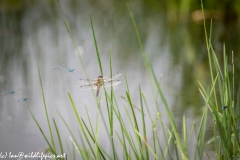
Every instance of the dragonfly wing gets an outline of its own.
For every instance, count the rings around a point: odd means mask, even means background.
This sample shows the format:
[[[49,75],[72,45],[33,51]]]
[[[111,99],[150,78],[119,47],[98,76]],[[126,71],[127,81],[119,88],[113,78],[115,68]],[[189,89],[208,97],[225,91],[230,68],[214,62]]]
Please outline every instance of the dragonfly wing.
[[[91,79],[79,79],[78,82],[84,84],[93,84],[97,82],[97,79],[89,80]]]
[[[62,62],[61,66],[65,68],[69,69],[67,65],[63,62]]]
[[[117,73],[115,74],[111,75],[113,76],[103,77],[104,82],[105,81],[109,81],[117,78],[122,75],[120,74],[122,73]]]
[[[121,83],[121,81],[119,80],[112,80],[104,82],[104,86],[107,87],[109,87],[117,85]]]
[[[78,87],[81,89],[89,89],[94,88],[92,89],[97,89],[97,86],[95,85],[85,85]]]

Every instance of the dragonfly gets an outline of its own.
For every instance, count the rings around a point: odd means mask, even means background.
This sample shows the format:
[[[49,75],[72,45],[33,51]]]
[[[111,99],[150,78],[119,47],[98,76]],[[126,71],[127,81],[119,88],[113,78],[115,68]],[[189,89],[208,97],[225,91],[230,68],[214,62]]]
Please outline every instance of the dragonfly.
[[[22,102],[26,101],[28,99],[25,97],[18,100],[15,100],[15,103]]]
[[[121,77],[121,73],[116,73],[116,74],[106,77],[100,76],[99,75],[97,79],[79,79],[79,83],[85,84],[79,87],[81,89],[97,89],[96,96],[98,96],[100,89],[102,86],[107,87],[109,87],[117,85],[121,83],[121,81],[119,80],[113,80],[119,77],[120,75]]]
[[[17,94],[20,90],[21,92],[21,89],[17,89],[15,90],[11,90],[0,93],[3,95],[12,95]]]
[[[10,95],[13,94],[11,95],[15,94],[15,92],[13,89],[12,91],[2,92],[2,95]]]
[[[61,70],[69,72],[74,74],[74,71],[77,69],[70,69],[63,61],[61,65],[63,68],[56,67],[52,67],[52,69]]]
[[[222,109],[221,109],[215,112],[218,112],[219,112],[228,108],[228,106],[223,106]],[[214,112],[213,110],[211,113],[212,115]]]

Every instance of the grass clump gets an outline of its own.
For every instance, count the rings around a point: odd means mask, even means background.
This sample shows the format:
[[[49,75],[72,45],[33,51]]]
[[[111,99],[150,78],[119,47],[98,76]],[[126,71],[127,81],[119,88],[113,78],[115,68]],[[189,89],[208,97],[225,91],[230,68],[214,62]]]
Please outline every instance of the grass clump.
[[[98,98],[95,98],[98,111],[96,117],[95,129],[86,106],[86,112],[88,117],[87,121],[80,116],[70,93],[68,93],[69,100],[75,115],[81,133],[79,141],[59,111],[58,113],[70,134],[70,142],[72,145],[72,149],[68,146],[68,152],[72,160],[77,158],[75,156],[76,152],[82,159],[141,159],[143,160],[154,159],[158,160],[163,159],[203,159],[210,158],[205,148],[209,144],[214,143],[214,151],[216,154],[216,159],[236,159],[240,157],[239,130],[239,112],[235,112],[236,105],[234,99],[234,64],[232,60],[233,73],[231,79],[228,70],[228,58],[225,52],[225,45],[223,51],[223,67],[221,68],[211,43],[212,26],[210,29],[210,38],[208,39],[206,28],[204,25],[211,78],[211,83],[210,87],[205,87],[199,82],[200,89],[199,90],[205,102],[205,107],[199,124],[197,129],[195,122],[193,122],[190,131],[187,125],[185,116],[182,117],[183,125],[180,133],[175,119],[168,104],[154,70],[152,64],[144,50],[141,41],[134,17],[128,4],[129,11],[142,53],[142,57],[144,61],[152,91],[153,97],[160,97],[164,105],[169,122],[169,125],[165,124],[160,111],[159,100],[156,98],[154,102],[150,102],[148,98],[142,91],[140,84],[138,92],[140,105],[140,119],[137,115],[128,85],[128,81],[125,74],[126,92],[124,98],[130,107],[130,111],[124,106],[128,119],[126,119],[120,111],[113,88],[109,94],[104,87],[105,101],[107,108],[107,117],[104,117],[102,108]],[[57,147],[53,137],[53,131],[54,129],[58,138],[61,154],[65,153],[57,124],[53,118],[54,128],[50,125],[50,119],[48,115],[40,71],[40,68],[38,64],[38,70],[40,82],[42,90],[42,96],[50,137],[50,141],[29,108],[30,112],[53,154],[57,155]],[[100,129],[98,113],[103,121],[107,139],[109,140],[111,147],[110,153],[104,145],[99,144],[99,133]],[[101,74],[103,74],[100,56],[94,31],[94,26],[90,14],[90,19],[96,52],[97,57]],[[214,136],[206,142],[205,139],[207,124],[212,119],[214,128]],[[75,47],[77,48],[73,35],[66,19],[61,9],[59,2],[57,1],[58,6]],[[112,59],[110,54],[110,73],[112,76]],[[190,157],[189,151],[194,148],[194,157]],[[88,78],[87,73],[79,53],[80,61]],[[120,125],[120,132],[116,131],[115,124]],[[156,115],[149,114],[152,107],[155,111]],[[195,132],[195,143],[189,140],[194,136]],[[149,119],[150,125],[146,124]],[[162,135],[163,141],[159,140]]]

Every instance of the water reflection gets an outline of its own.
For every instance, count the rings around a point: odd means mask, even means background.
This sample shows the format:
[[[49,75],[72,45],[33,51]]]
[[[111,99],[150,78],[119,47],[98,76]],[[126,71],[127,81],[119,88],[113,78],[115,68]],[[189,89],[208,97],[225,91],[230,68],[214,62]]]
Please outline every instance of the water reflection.
[[[96,112],[96,105],[92,93],[79,90],[78,79],[86,76],[77,56],[74,46],[56,5],[54,1],[50,3],[36,2],[1,11],[0,45],[1,53],[0,88],[1,92],[9,91],[14,88],[22,87],[22,92],[26,94],[28,103],[34,114],[41,124],[43,129],[47,130],[37,66],[37,59],[39,62],[45,96],[50,116],[58,120],[64,138],[69,135],[56,112],[58,109],[73,128],[77,126],[66,92],[70,92],[80,111],[85,110],[84,105],[88,107],[90,115],[95,122]],[[189,17],[181,14],[179,20],[177,14],[157,7],[153,10],[154,5],[144,6],[145,2],[132,1],[130,4],[134,13],[144,47],[153,63],[156,74],[162,85],[164,93],[175,115],[181,118],[183,114],[188,114],[191,119],[202,112],[203,101],[199,93],[197,81],[209,83],[208,63],[204,37],[203,26],[193,23]],[[113,72],[119,72],[126,74],[135,106],[139,106],[138,93],[138,84],[142,85],[142,90],[147,96],[151,93],[140,49],[125,2],[86,1],[62,1],[61,5],[66,16],[90,78],[100,74],[89,18],[89,11],[92,16],[100,54],[103,66],[104,75],[110,75],[109,62],[111,52],[113,64]],[[17,152],[21,149],[26,152],[31,152],[46,145],[35,124],[30,116],[25,103],[15,104],[12,97],[1,96],[0,119],[0,142],[7,145],[0,146],[1,151],[7,151]],[[63,61],[75,70],[73,75],[65,72],[57,72],[52,69],[53,64],[61,64]],[[239,32],[237,29],[233,40],[227,36],[226,43],[231,50],[239,51],[237,45]],[[115,91],[120,103],[125,103],[120,97],[124,97],[126,88],[124,78],[120,78],[123,84]],[[221,33],[228,33],[220,27],[225,24],[220,21],[214,21],[214,37]],[[223,47],[217,37],[213,41],[220,54]],[[85,112],[81,112],[82,119],[87,119]],[[37,136],[28,138],[28,134]],[[184,11],[185,15],[192,14]],[[104,131],[99,134],[104,136]],[[23,137],[19,140],[18,136]]]

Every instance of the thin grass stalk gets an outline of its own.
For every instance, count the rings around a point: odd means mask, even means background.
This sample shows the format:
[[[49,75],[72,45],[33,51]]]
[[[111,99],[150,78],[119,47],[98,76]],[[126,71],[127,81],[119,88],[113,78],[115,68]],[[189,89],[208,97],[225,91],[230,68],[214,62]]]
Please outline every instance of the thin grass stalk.
[[[234,89],[235,84],[234,81],[235,83],[234,79],[235,81],[234,77],[234,73],[235,75],[234,70],[234,54],[232,50],[232,74],[233,72],[232,79],[232,93],[233,97],[232,95],[233,99],[235,98],[235,94]],[[232,101],[233,105],[233,109],[234,107],[234,101]]]
[[[110,97],[111,96],[109,100],[110,100],[110,109],[109,107],[110,111],[109,119],[110,131],[110,136],[112,149],[113,155],[115,160],[118,159],[117,156],[115,148],[115,146],[113,138],[113,133],[114,135],[113,128],[114,130],[113,123],[114,125],[113,114],[114,107],[113,103],[114,97],[113,87],[111,85],[111,93]],[[113,74],[112,69],[112,55],[110,52],[110,63],[109,61],[110,67],[110,76],[114,75]],[[107,97],[106,99],[106,103],[108,104]],[[105,92],[105,96],[107,93],[108,92]]]
[[[46,102],[44,92],[42,81],[40,70],[39,64],[37,59],[38,74],[40,82],[41,89],[42,93],[42,98],[44,105],[45,114],[47,119],[48,127],[50,134],[52,145],[52,146],[54,150],[54,152],[56,152],[55,143],[54,145],[54,140],[51,128],[50,123],[48,112],[46,105]]]
[[[172,158],[173,152],[171,152],[172,154],[169,155],[168,152],[169,154],[169,149],[171,146],[170,145],[173,139],[173,135],[172,131],[168,130],[168,133],[169,135],[166,141],[166,142],[165,146],[166,144],[164,151],[164,152],[163,156],[165,160],[167,157],[167,155],[169,159],[173,159]]]
[[[125,158],[127,160],[128,159],[128,155],[126,147],[126,143],[123,141],[124,139],[125,138],[121,139],[120,135],[116,132],[116,134],[123,148],[123,153],[122,154]],[[124,135],[124,134],[123,133],[123,135]]]
[[[89,12],[90,20],[90,24],[92,29],[92,33],[93,35],[94,41],[96,52],[97,57],[100,71],[102,77],[103,75],[102,66],[100,56],[98,49],[97,41],[96,38],[93,25],[91,14]]]
[[[150,104],[150,105],[157,114],[157,116],[155,120],[153,120],[148,107],[146,107],[148,112],[149,118],[151,119],[153,131],[155,131],[156,129],[156,123],[158,120],[159,119],[160,119],[162,130],[165,142],[167,145],[167,136],[165,132],[164,124],[162,120],[162,118],[160,112],[159,112],[153,108],[151,102],[149,101],[144,93],[142,93],[143,99],[143,103],[144,101],[145,106],[149,106],[146,104]],[[157,152],[156,145],[155,141],[153,140],[154,149],[155,153]],[[163,156],[162,146],[161,148],[160,144],[160,142],[159,144],[159,148]],[[170,154],[171,155],[169,150],[167,150],[168,155],[170,158]],[[153,132],[153,137],[155,137],[158,135],[154,136],[156,134]],[[158,141],[160,140],[157,137]]]
[[[133,108],[133,104],[132,104],[130,95],[129,91],[128,82],[125,74],[126,87],[127,86],[126,96],[128,100],[128,102],[130,106],[131,109],[134,122],[134,124],[133,128],[134,128],[139,132],[138,122],[137,124],[137,122],[135,113]],[[140,137],[138,137],[135,133],[138,144],[140,150],[141,156],[143,159],[142,145]],[[130,117],[129,120],[131,119]]]
[[[177,129],[174,118],[173,118],[172,114],[168,105],[165,97],[162,92],[160,85],[158,85],[157,79],[151,63],[149,63],[149,64],[153,78],[156,85],[158,91],[162,100],[168,115],[174,134],[175,137],[177,142],[176,142],[180,153],[183,160],[188,159],[188,155],[185,153],[184,152],[184,151],[180,137],[179,132],[178,133]]]
[[[213,83],[214,79],[213,76],[212,61],[211,63],[212,59],[211,61],[210,48],[208,42],[208,37],[206,27],[205,21],[204,10],[203,4],[202,0],[201,1],[201,5],[203,20],[204,24],[204,28],[206,40],[207,51],[208,53],[209,64],[210,70],[211,80]],[[217,104],[216,92],[214,88],[214,95],[215,103]],[[212,20],[211,22],[210,33],[210,38],[212,34]],[[219,106],[217,105],[216,105],[217,107]],[[209,41],[210,43],[210,40]]]
[[[141,159],[142,158],[142,154],[138,152],[140,151],[137,149],[137,148],[139,144],[137,140],[137,145],[136,143],[135,145],[134,138],[138,137],[137,138],[140,136],[133,135],[136,137],[132,137],[134,136],[129,132],[130,141],[132,142],[133,145],[134,143],[133,148],[137,151],[135,152],[139,155],[136,155]],[[135,133],[135,128],[133,128],[133,129]]]
[[[223,106],[224,106],[228,105],[231,101],[231,97],[230,86],[229,82],[228,67],[228,59],[226,55],[225,42],[223,45],[223,63],[224,69],[223,67],[224,75],[224,79],[223,84],[224,82],[223,86],[224,92],[223,91],[224,95],[223,100],[224,101]]]
[[[171,141],[174,148],[175,153],[176,157],[173,157],[173,155],[171,155],[171,158],[178,160],[179,160],[179,155],[178,148],[177,144],[176,139],[174,136],[174,134],[172,134],[173,138],[172,139],[174,140]]]
[[[131,109],[134,122],[134,126],[135,130],[137,130],[139,132],[138,122],[137,121],[135,113],[131,99],[130,95],[128,91],[126,91],[126,95],[129,102],[130,107]],[[136,135],[136,137],[140,151],[141,157],[143,160],[144,158],[142,145],[141,138]]]
[[[116,104],[117,111],[114,107],[113,110],[117,118],[121,128],[122,142],[123,140],[124,153],[126,153],[126,155],[124,154],[126,159],[128,159],[128,155],[127,157],[128,153],[127,150],[127,146],[124,134],[125,134],[124,130],[126,130],[122,117],[118,106],[116,102],[115,96],[113,97]],[[116,130],[115,132],[117,133]],[[119,137],[120,139],[120,136]]]
[[[120,124],[122,133],[123,139],[125,146],[126,151],[124,152],[127,152],[125,138],[124,134],[126,134],[128,141],[129,143],[129,136],[127,132],[127,129],[124,127],[126,126],[123,122],[119,109],[119,108],[116,102],[115,96],[113,94],[113,98],[115,102],[117,110],[113,107],[112,108],[114,112],[117,117],[118,121]],[[112,99],[111,101],[112,98],[107,94],[106,93],[107,98],[109,101],[111,106],[114,106],[113,103]],[[134,144],[130,144],[131,148],[134,150],[132,147],[134,146]],[[128,112],[127,113],[128,115],[131,122],[130,115],[128,113]],[[133,125],[131,121],[132,127]]]
[[[88,80],[89,78],[89,77],[85,66],[81,56],[80,53],[79,49],[78,48],[75,40],[70,28],[67,20],[61,8],[61,6],[59,2],[59,0],[56,0],[57,5],[60,12],[64,21],[66,27],[73,43],[76,50],[77,50],[78,56],[79,59],[82,67],[87,78]],[[99,108],[98,100],[95,96],[95,100],[98,105]],[[93,90],[91,86],[91,88],[92,94],[95,95],[95,94]]]
[[[97,151],[93,152],[96,154],[96,159],[98,159],[98,151],[104,160],[105,158],[100,147],[97,140],[98,138],[99,126],[97,122],[96,123],[96,132],[93,132],[91,133],[88,127],[83,119],[81,118],[82,123],[84,126],[88,134],[94,143],[95,144],[95,148],[97,148],[97,150],[95,149]],[[91,120],[90,122],[90,123],[92,127]],[[110,157],[108,154],[107,156],[110,158]],[[96,133],[96,137],[95,135],[94,133]]]
[[[69,153],[71,154],[67,154],[69,155],[71,160],[76,160],[75,153],[75,149],[73,144],[70,146],[72,146],[71,150],[68,144],[67,142],[66,144],[68,152]],[[71,152],[72,152],[73,153],[71,153]]]
[[[76,142],[77,142],[75,137],[67,123],[64,119],[60,112],[57,110],[58,114],[64,123],[69,132],[71,136],[71,139],[73,139],[72,142],[74,142],[74,144],[73,144],[77,150],[80,156],[84,158],[85,159],[86,159],[90,158],[89,154],[86,154],[86,152],[82,152],[80,149],[80,147],[78,143],[75,143]],[[84,150],[88,150],[85,148],[84,142],[83,144]]]
[[[153,127],[152,129],[152,135],[153,147],[154,153],[157,153],[157,144],[155,143],[158,143],[159,148],[162,153],[162,150],[160,146],[160,141],[159,143],[158,135],[155,134],[155,130],[156,131]],[[163,154],[160,155],[163,157]],[[157,142],[156,140],[157,138]]]
[[[161,112],[159,112],[155,110],[156,114],[157,112],[155,120],[153,124],[154,124],[153,127],[153,128],[157,128],[156,127],[158,120],[160,120],[161,126],[160,124],[161,127],[165,142],[166,145],[167,143],[167,138],[168,140],[165,129],[164,125],[165,127],[163,120],[162,119]],[[146,100],[148,100],[149,104],[150,102],[144,94],[143,93],[144,97],[145,105],[147,106]],[[171,154],[169,150],[167,150],[168,156],[171,157]],[[150,114],[149,112],[149,116],[151,119],[153,121]],[[147,108],[148,110],[148,107]]]
[[[153,130],[153,135],[154,149],[154,153],[158,154],[160,158],[161,156],[161,159],[166,159],[166,155],[165,157],[163,150],[161,146],[160,141],[158,134],[155,134],[158,132],[154,131]],[[156,146],[157,145],[158,145],[158,149],[161,151],[158,153],[156,149],[157,149]]]
[[[91,138],[95,145],[97,144],[99,150],[100,150],[100,153],[103,157],[102,150],[101,151],[100,149],[100,145],[99,147],[97,140],[95,135],[94,137],[95,134],[93,133],[96,133],[96,136],[98,132],[95,132],[93,129],[92,125],[88,112],[87,108],[86,107],[88,118],[88,120],[90,124],[91,133],[89,129],[89,128],[86,124],[84,120],[81,118],[84,125],[88,133],[88,134]],[[97,113],[96,124],[98,127],[97,123],[98,125],[98,115]],[[98,151],[96,152],[94,153],[98,153]],[[109,155],[106,156],[111,157]]]
[[[195,125],[195,122],[193,122],[191,129],[190,135],[189,136],[187,144],[188,142],[188,145],[189,147],[193,133]]]
[[[217,141],[217,135],[216,137],[217,133],[216,134],[217,130],[217,126],[215,125],[214,125],[214,143],[215,141],[214,145],[215,143],[216,154],[220,153],[220,149],[219,149],[221,145],[220,146],[220,142]],[[213,125],[215,123],[213,118]]]
[[[77,133],[78,131],[78,136],[80,140],[80,143],[84,151],[86,151],[87,155],[86,153],[86,155],[90,157],[90,155],[87,151],[88,150],[85,143],[84,138],[82,135],[81,131],[78,127]],[[77,142],[77,144],[78,144],[78,143]]]
[[[94,143],[95,147],[96,159],[99,159],[99,153],[101,153],[101,150],[99,146],[98,139],[99,133],[99,129],[100,127],[98,123],[96,122],[96,131],[93,133],[95,133],[94,136]],[[85,123],[85,128],[88,128],[86,125]],[[84,123],[83,119],[82,120]],[[95,120],[97,121],[99,120]],[[97,115],[98,117],[98,114]]]
[[[93,34],[94,41],[96,52],[97,57],[98,61],[99,69],[100,67],[101,76],[103,76],[102,66],[101,61],[100,55],[98,49],[97,41],[96,38],[93,24],[91,14],[89,13],[90,18],[90,22],[92,30],[92,34]],[[113,149],[112,147],[113,151],[113,154],[116,159],[116,155],[115,151],[116,152],[114,148],[113,137],[114,136],[110,134],[112,133],[113,135],[113,131],[111,131],[112,129],[110,131],[110,132],[109,134],[108,128],[105,121],[104,117],[102,113],[102,110],[100,108],[100,104],[98,100],[97,101],[97,97],[96,100],[98,107],[100,110],[100,114],[103,120],[104,124],[104,126],[109,136],[108,136],[112,145]],[[109,107],[107,101],[106,102],[108,110],[108,114],[109,114],[109,110],[110,112]],[[110,118],[109,121],[111,123],[113,123],[111,119],[112,117],[113,116],[108,117]],[[111,128],[114,128],[112,127],[111,126],[112,126],[110,123],[110,129]],[[110,65],[110,69],[112,69],[111,67]],[[105,92],[105,87],[104,90]]]
[[[144,104],[146,107],[148,114],[149,119],[150,117],[151,122],[153,122],[153,120],[148,106],[148,103],[149,102],[146,96],[143,92],[142,94],[141,92]],[[155,112],[156,113],[157,113],[156,109]],[[151,105],[151,104],[150,103],[150,105]],[[148,102],[147,102],[147,101],[148,101]]]
[[[127,146],[125,138],[125,133],[126,129],[122,119],[123,118],[119,117],[119,124],[120,122],[121,132],[123,145],[124,151],[125,155],[124,153],[126,159],[128,159],[128,158],[127,154],[128,156]],[[118,109],[118,112],[119,116],[121,115]],[[119,138],[120,140],[120,136],[118,136]]]
[[[187,132],[187,128],[185,115],[183,115],[183,139],[184,149],[185,151],[183,152],[187,153],[188,152],[188,148],[187,139],[188,139]]]
[[[76,50],[77,50],[78,56],[79,59],[85,74],[89,80],[89,77],[87,73],[87,71],[81,56],[80,53],[80,52],[76,43],[73,35],[70,28],[67,20],[62,10],[61,6],[59,2],[59,0],[56,0],[57,5],[60,12],[64,21],[66,27],[73,43]]]
[[[59,143],[60,149],[62,155],[66,155],[65,154],[63,150],[62,142],[59,132],[56,122],[53,117],[54,126],[57,134],[57,135]],[[62,159],[64,160],[64,158]],[[67,160],[67,157],[66,158]]]
[[[53,147],[51,143],[50,145],[50,143],[43,131],[41,127],[33,114],[30,108],[28,106],[28,109],[31,115],[38,127],[40,131],[48,145],[48,147],[50,147],[51,151],[54,155],[58,155],[56,153],[56,151]]]
[[[90,147],[91,151],[94,156],[95,159],[96,157],[96,156],[92,147],[88,138],[85,130],[80,117],[77,110],[75,105],[69,92],[68,94],[69,98],[72,105],[72,107],[76,116],[77,120],[78,120],[78,124],[79,124],[83,134],[84,134],[84,136],[87,142],[89,147]]]
[[[140,137],[147,147],[148,149],[152,154],[156,160],[158,160],[159,159],[155,152],[154,152],[148,143],[146,142],[144,137],[135,129],[135,131],[139,137]]]
[[[204,27],[206,42],[206,46],[209,51],[208,38],[206,28],[205,18],[204,11],[203,1],[201,0],[201,4],[202,14]],[[210,36],[211,38],[211,33]]]
[[[147,60],[145,51],[144,51],[140,36],[135,19],[130,7],[129,3],[127,1],[127,5],[130,16],[133,24],[134,28],[138,41],[142,55],[144,62],[147,73],[151,88],[153,94],[154,96],[155,91],[153,85],[153,81],[151,76],[150,71]]]
[[[121,127],[122,125],[121,130],[123,126],[124,130],[124,133],[127,139],[130,146],[134,153],[136,159],[140,159],[140,158],[137,151],[136,146],[135,148],[136,144],[131,140],[131,135],[132,134],[128,133],[127,129],[126,129],[124,124],[122,123],[121,122]],[[125,105],[124,108],[127,114],[129,120],[132,127],[133,129],[134,127],[134,125],[131,119],[131,117]]]
[[[207,118],[208,108],[206,107],[203,114],[202,118],[200,122],[200,125],[198,133],[199,133],[198,135],[200,143],[198,144],[201,146],[197,146],[200,148],[199,152],[200,151],[199,155],[199,159],[203,159],[204,150],[204,146],[206,131]]]
[[[142,97],[140,84],[139,86],[139,93],[140,101],[141,111],[142,115],[141,113],[142,117],[141,115],[142,119],[143,130],[144,136],[146,143],[148,143],[146,129],[145,118],[143,106]],[[145,159],[149,160],[147,159],[149,159],[149,155],[147,146],[145,144]],[[157,153],[155,151],[154,149],[154,153]]]
[[[224,88],[225,82],[224,77],[219,64],[215,53],[211,44],[211,42],[209,42],[209,44],[211,52],[210,52],[213,58],[215,69],[218,74],[219,72],[220,77],[218,78],[218,82],[219,90],[221,98],[221,105],[223,106],[225,105],[224,102],[225,104],[224,100],[225,94],[226,90],[225,92],[225,86]],[[219,110],[219,106],[218,105],[217,100],[215,100],[216,104],[216,110]]]
[[[201,134],[205,134],[204,132],[206,131],[204,130],[206,125],[207,115],[206,117],[208,110],[208,109],[209,108],[205,107],[201,120],[199,128],[199,131],[197,131],[196,127],[193,128],[196,134],[197,134],[196,139],[196,145],[194,155],[194,159],[201,159],[203,158],[203,152],[205,151],[207,156],[208,156],[207,152],[204,149],[204,136],[206,135],[202,136]],[[198,158],[197,157],[198,154]]]
[[[88,121],[90,125],[90,128],[92,133],[90,134],[94,134],[93,125],[92,127],[91,119],[89,115],[89,113],[86,105],[85,104],[86,114],[87,112]],[[97,119],[97,118],[96,117],[96,119]]]

